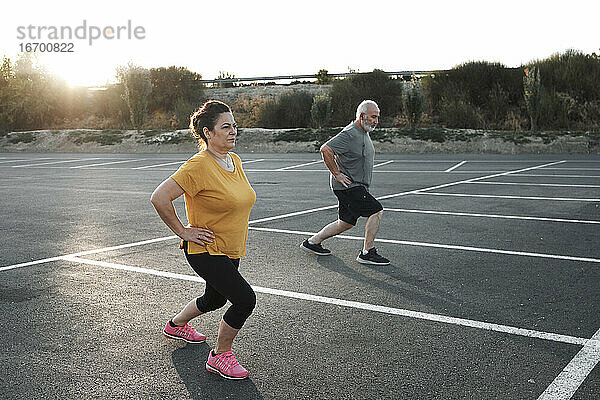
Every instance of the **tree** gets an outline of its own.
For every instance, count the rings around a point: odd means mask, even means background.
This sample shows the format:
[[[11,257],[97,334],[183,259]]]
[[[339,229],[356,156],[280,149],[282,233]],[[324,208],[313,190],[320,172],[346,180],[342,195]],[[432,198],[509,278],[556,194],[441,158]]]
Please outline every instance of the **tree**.
[[[149,98],[149,112],[159,111],[174,112],[178,101],[181,100],[195,105],[204,99],[204,84],[201,82],[202,76],[183,67],[171,66],[167,68],[162,67],[150,69],[150,80],[152,84],[152,91]]]
[[[152,90],[152,84],[150,80],[150,70],[129,63],[125,66],[117,67],[117,78],[124,88],[124,100],[126,101],[130,111],[130,116],[133,127],[139,131],[144,123],[148,113],[148,98]]]
[[[7,131],[12,129],[14,121],[12,102],[15,96],[13,88],[14,76],[14,71],[9,58],[3,57],[2,65],[0,68],[0,131]]]
[[[362,73],[351,76],[345,79],[334,81],[330,93],[333,113],[332,120],[333,124],[344,124],[355,118],[354,117],[356,109],[362,100],[369,99],[375,101],[379,106],[382,114],[389,116],[393,116],[399,113],[402,109],[402,84],[400,80],[390,78],[384,71],[376,69],[369,73]]]
[[[322,69],[318,71],[316,83],[320,85],[326,85],[331,83],[333,78],[328,75],[328,70],[324,69]]]

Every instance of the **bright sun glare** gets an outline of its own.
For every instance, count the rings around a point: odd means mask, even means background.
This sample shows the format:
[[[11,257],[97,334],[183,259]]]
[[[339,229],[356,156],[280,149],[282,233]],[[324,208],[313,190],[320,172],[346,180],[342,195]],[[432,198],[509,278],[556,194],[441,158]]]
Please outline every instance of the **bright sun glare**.
[[[47,70],[56,77],[65,81],[70,86],[91,86],[104,85],[109,81],[113,80],[115,73],[115,66],[108,67],[97,60],[84,60],[80,58],[70,57],[65,57],[65,54],[60,54],[53,57],[49,57],[40,60]]]

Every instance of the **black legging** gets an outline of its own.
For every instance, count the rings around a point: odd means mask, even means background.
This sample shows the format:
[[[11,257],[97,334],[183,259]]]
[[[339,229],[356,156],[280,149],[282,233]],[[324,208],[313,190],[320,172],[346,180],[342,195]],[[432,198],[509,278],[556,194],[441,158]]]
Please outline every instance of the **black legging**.
[[[206,313],[221,308],[229,300],[232,304],[223,316],[223,320],[233,328],[240,329],[252,312],[256,303],[256,295],[251,287],[238,271],[239,259],[231,259],[224,255],[210,255],[209,253],[187,254],[187,244],[184,248],[187,260],[195,272],[207,282],[204,295],[196,299],[196,305],[199,311]]]

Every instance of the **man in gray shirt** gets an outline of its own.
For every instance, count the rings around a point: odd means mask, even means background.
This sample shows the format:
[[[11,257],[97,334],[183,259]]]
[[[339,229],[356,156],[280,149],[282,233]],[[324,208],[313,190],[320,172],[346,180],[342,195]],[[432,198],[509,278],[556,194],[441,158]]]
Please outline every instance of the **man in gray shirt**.
[[[330,182],[331,187],[339,202],[338,214],[340,218],[326,226],[315,235],[305,240],[300,247],[307,252],[319,255],[330,255],[331,251],[322,247],[321,243],[326,239],[341,233],[355,226],[359,216],[368,217],[365,228],[365,237],[363,249],[357,257],[358,262],[366,264],[385,265],[390,264],[389,260],[379,255],[374,246],[374,242],[381,218],[383,207],[368,191],[372,178],[375,150],[369,134],[377,126],[380,113],[379,108],[375,102],[370,100],[365,100],[358,107],[356,113],[356,119],[322,146],[320,150],[324,161],[331,173]]]

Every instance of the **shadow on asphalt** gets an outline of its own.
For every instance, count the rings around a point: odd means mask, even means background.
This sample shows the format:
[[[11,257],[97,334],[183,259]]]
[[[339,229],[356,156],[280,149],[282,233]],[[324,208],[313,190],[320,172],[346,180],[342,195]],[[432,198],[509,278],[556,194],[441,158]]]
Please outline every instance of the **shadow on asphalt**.
[[[367,265],[356,263],[357,268],[362,269],[367,268],[387,276],[387,278],[381,279],[374,278],[363,273],[358,270],[351,267],[342,260],[334,255],[326,257],[318,257],[317,262],[324,268],[344,276],[353,280],[395,295],[401,296],[412,301],[437,309],[446,309],[449,305],[460,306],[459,300],[429,284],[423,279],[416,278],[399,266],[392,264],[384,266],[371,265]]]
[[[205,363],[211,348],[205,343],[201,344],[187,345],[173,351],[172,356],[173,364],[185,385],[192,399],[209,399],[224,398],[247,399],[263,399],[263,397],[258,391],[251,379],[247,379],[239,381],[228,380],[206,371],[205,367]]]

